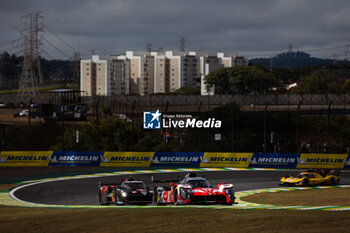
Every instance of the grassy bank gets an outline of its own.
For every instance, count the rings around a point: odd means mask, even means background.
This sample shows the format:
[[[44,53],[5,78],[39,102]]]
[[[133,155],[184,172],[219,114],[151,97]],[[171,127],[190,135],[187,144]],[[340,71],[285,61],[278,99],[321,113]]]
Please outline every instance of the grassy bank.
[[[241,198],[245,201],[262,204],[268,204],[290,206],[319,206],[346,205],[350,206],[350,188],[336,188],[332,189],[316,189],[306,190],[292,191],[273,193],[264,193],[256,194]]]
[[[0,207],[0,218],[1,232],[87,232],[190,232],[292,232],[329,232],[347,232],[350,218],[350,212],[295,211],[281,210],[224,210],[202,209],[103,209],[77,209],[73,210],[61,209],[26,208]]]

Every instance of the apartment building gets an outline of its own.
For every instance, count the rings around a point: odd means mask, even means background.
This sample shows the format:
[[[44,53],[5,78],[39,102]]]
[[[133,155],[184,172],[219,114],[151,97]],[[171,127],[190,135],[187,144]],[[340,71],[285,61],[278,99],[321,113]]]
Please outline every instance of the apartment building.
[[[201,95],[214,95],[214,88],[211,88],[211,90],[207,90],[207,86],[204,81],[204,77],[213,71],[222,68],[226,67],[225,66],[222,62],[222,60],[216,56],[201,56],[200,59],[200,66],[201,84],[200,82],[201,90]]]
[[[115,57],[104,57],[97,55],[93,55],[91,60],[81,60],[81,75],[80,90],[85,91],[87,96],[94,96],[99,95],[103,96],[116,95],[129,94],[129,61],[127,60],[119,59]]]
[[[201,57],[197,56],[196,52],[189,52],[189,54],[188,55],[184,55],[182,60],[183,62],[183,68],[182,81],[181,86],[199,87],[201,85],[200,82],[201,77],[200,76],[200,58]]]
[[[213,90],[207,92],[204,81],[204,77],[211,72],[217,69],[225,67],[232,67],[238,65],[247,65],[247,58],[219,53],[215,56],[211,56],[207,54],[199,54],[195,52],[191,52],[187,53],[170,51],[162,52],[141,52],[127,51],[125,55],[115,56],[103,56],[94,55],[91,60],[81,60],[81,90],[86,91],[87,95],[103,95],[107,96],[112,95],[121,95],[128,94],[149,95],[155,93],[171,93],[184,86],[195,87],[201,87],[201,95],[214,94]]]
[[[209,74],[209,73],[218,69],[223,68],[238,66],[246,66],[248,65],[248,61],[245,57],[241,56],[233,55],[227,55],[223,53],[217,53],[217,55],[215,56],[202,56],[200,62],[201,62],[200,66],[201,76],[201,95],[214,95],[215,93],[215,87],[213,87],[209,90],[208,91],[207,86],[204,81],[204,77]]]

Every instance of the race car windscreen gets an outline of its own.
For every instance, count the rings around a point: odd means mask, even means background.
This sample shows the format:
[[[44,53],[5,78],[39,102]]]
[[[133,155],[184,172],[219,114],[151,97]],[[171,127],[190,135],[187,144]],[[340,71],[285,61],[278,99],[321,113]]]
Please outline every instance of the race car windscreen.
[[[134,190],[141,189],[146,189],[146,187],[144,183],[142,182],[124,182],[122,185],[123,188]]]
[[[191,186],[193,188],[210,188],[210,186],[207,180],[201,179],[193,179],[189,180],[185,183]]]
[[[312,174],[308,174],[303,173],[299,174],[295,177],[297,178],[301,178],[305,177],[314,178],[314,175]]]

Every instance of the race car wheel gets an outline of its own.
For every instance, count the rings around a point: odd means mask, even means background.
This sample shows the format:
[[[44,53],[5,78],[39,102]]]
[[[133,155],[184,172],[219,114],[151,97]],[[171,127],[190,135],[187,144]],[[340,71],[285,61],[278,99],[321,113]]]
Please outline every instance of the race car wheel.
[[[332,177],[330,182],[332,186],[333,185],[338,185],[340,183],[340,179],[339,178],[337,179],[334,177]]]
[[[119,198],[117,193],[115,193],[115,205],[118,206],[119,204]]]
[[[178,199],[178,189],[176,188],[174,192],[174,205],[178,205],[179,204]]]
[[[331,186],[332,185],[335,185],[336,181],[335,183],[335,178],[333,176],[330,181]]]
[[[309,186],[310,184],[309,180],[308,179],[304,179],[302,183],[302,186],[306,187],[304,186]]]
[[[102,193],[99,191],[98,197],[99,201],[99,204],[102,205],[106,205],[106,203],[104,202]]]
[[[154,189],[154,190],[152,202],[153,205],[160,205],[159,200],[159,194],[157,188]]]

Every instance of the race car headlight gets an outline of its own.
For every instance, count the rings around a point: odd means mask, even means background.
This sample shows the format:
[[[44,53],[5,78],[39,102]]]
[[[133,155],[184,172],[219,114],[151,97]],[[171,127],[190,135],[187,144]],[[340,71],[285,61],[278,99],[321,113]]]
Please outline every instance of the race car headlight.
[[[180,197],[182,200],[186,200],[190,195],[191,190],[186,188],[187,189],[181,188],[180,189]]]
[[[231,199],[234,198],[235,194],[234,196],[234,189],[232,188],[227,188],[229,189],[225,189],[225,192]]]
[[[121,191],[122,198],[123,197],[127,197],[127,192],[123,191]]]

